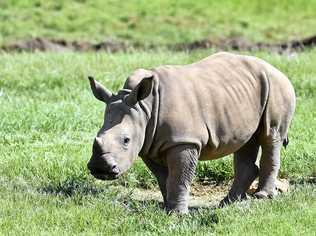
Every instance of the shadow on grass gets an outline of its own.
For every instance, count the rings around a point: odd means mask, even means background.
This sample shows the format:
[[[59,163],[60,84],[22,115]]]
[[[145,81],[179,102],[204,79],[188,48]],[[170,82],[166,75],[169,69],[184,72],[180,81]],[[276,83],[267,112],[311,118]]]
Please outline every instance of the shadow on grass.
[[[193,207],[189,207],[189,214],[183,215],[176,215],[179,221],[179,223],[183,223],[187,225],[192,223],[196,224],[197,223],[201,226],[211,227],[219,222],[219,217],[216,211],[217,207],[213,206],[208,207],[206,206],[195,206]],[[159,212],[168,215],[163,203],[157,200],[136,200],[126,195],[125,198],[119,199],[118,202],[123,205],[123,206],[128,212],[128,214],[137,215],[142,214],[149,210],[152,212]]]
[[[96,197],[105,195],[108,201],[110,201],[126,209],[127,214],[135,215],[146,214],[145,212],[156,212],[162,214],[167,214],[163,203],[157,200],[152,199],[142,200],[136,200],[132,198],[131,193],[133,190],[125,192],[118,189],[117,190],[103,186],[96,186],[94,182],[88,178],[70,178],[58,183],[51,183],[37,189],[40,193],[61,196],[68,198],[74,197],[75,202],[80,205],[84,201],[85,196],[91,196]],[[198,206],[189,207],[189,214],[184,216],[178,216],[178,223],[187,225],[190,224],[197,224],[201,226],[213,227],[213,225],[219,223],[219,217],[215,211],[216,207]]]
[[[290,184],[295,184],[299,185],[306,184],[316,184],[316,173],[312,176],[301,178],[295,179],[290,181]]]
[[[163,202],[156,199],[152,199],[140,200],[134,199],[128,194],[127,194],[116,200],[121,203],[129,212],[134,213],[139,213],[146,209],[151,208],[155,208],[164,211],[166,211],[166,209]],[[212,206],[208,206],[203,205],[199,206],[189,206],[189,214],[194,214],[198,213],[202,211],[209,211],[214,210],[218,208],[216,205]]]
[[[91,181],[87,179],[83,179],[69,178],[62,182],[56,183],[51,183],[44,186],[45,187],[38,188],[38,191],[42,193],[56,195],[61,195],[67,197],[71,197],[75,195],[84,195],[82,196],[91,195],[95,196],[105,192],[105,189],[97,186]]]

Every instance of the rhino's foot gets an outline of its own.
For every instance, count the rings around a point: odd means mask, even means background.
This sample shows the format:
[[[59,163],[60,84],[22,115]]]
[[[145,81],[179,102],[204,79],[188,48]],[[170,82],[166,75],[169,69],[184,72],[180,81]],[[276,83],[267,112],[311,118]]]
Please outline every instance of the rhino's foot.
[[[233,195],[229,194],[223,199],[220,201],[219,206],[219,207],[223,207],[227,205],[234,203],[232,202],[240,201],[244,200],[248,198],[246,193],[238,195]]]
[[[166,210],[168,214],[174,214],[181,215],[188,214],[189,210],[188,212],[188,206],[187,204],[175,205],[169,204],[166,206]]]
[[[277,191],[269,191],[269,192],[264,190],[260,190],[260,191],[254,193],[253,196],[258,199],[263,199],[272,198],[276,196],[277,195]]]

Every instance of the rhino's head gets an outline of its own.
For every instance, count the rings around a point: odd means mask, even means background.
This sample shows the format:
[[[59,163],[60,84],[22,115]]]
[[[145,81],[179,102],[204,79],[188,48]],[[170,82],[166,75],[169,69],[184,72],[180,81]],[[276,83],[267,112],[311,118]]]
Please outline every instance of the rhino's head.
[[[103,126],[98,132],[93,144],[92,156],[87,166],[93,176],[99,179],[115,179],[131,167],[132,163],[134,162],[140,151],[144,142],[146,126],[148,121],[148,115],[144,110],[140,101],[144,99],[150,95],[152,88],[152,77],[142,79],[136,87],[132,90],[120,90],[117,95],[112,94],[112,93],[91,77],[89,77],[91,89],[95,97],[105,103],[106,107]]]

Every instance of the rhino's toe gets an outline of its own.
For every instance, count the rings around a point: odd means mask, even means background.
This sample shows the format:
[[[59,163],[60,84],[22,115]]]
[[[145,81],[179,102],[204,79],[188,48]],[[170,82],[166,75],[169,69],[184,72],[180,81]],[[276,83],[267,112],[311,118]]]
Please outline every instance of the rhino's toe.
[[[244,200],[248,198],[246,193],[243,194],[235,195],[228,194],[225,198],[220,201],[219,206],[220,208],[230,204],[236,201],[240,201]]]
[[[277,194],[276,191],[274,191],[268,192],[264,190],[261,190],[253,194],[254,197],[258,199],[263,199],[272,198]]]

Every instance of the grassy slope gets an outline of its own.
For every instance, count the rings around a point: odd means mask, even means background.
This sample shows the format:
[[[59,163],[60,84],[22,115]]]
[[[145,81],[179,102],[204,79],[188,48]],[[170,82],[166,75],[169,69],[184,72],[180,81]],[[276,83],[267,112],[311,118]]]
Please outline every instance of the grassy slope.
[[[305,186],[275,201],[245,203],[214,211],[205,210],[184,219],[166,216],[158,207],[156,203],[144,203],[133,201],[119,190],[119,185],[124,184],[130,192],[136,186],[151,187],[154,181],[140,161],[124,178],[113,184],[101,183],[89,176],[85,166],[90,154],[91,141],[102,121],[103,105],[95,100],[89,90],[86,78],[87,74],[93,74],[111,89],[117,90],[131,71],[139,67],[148,68],[160,64],[189,63],[210,53],[203,51],[191,54],[163,52],[137,52],[129,55],[119,54],[34,54],[0,55],[1,78],[0,83],[0,156],[5,158],[0,158],[0,227],[3,233],[18,232],[66,232],[70,233],[89,232],[119,233],[130,232],[193,232],[200,228],[201,234],[207,232],[237,233],[248,232],[265,232],[271,230],[276,233],[283,233],[295,234],[296,230],[303,231],[307,234],[316,231],[311,222],[315,217],[315,191],[313,186]],[[289,177],[294,180],[315,175],[316,159],[316,115],[314,107],[316,106],[316,69],[314,65],[316,58],[315,50],[288,57],[264,53],[256,53],[279,68],[287,74],[295,86],[298,97],[297,111],[290,135],[290,144],[287,150],[283,152],[281,175]],[[232,177],[231,159],[222,159],[199,166],[198,176],[202,178],[206,176],[219,180],[227,179]]]
[[[152,43],[160,44],[191,41],[208,37],[241,36],[257,41],[276,41],[303,37],[315,34],[316,22],[315,14],[316,10],[316,0],[302,0],[230,1],[213,1],[205,0],[193,1],[189,0],[177,1],[161,0],[157,1],[137,0],[126,1],[104,0],[87,1],[83,0],[71,1],[40,1],[17,0],[15,1],[0,1],[0,44],[13,40],[39,36],[77,40],[99,41],[109,36],[135,41],[147,44]]]

